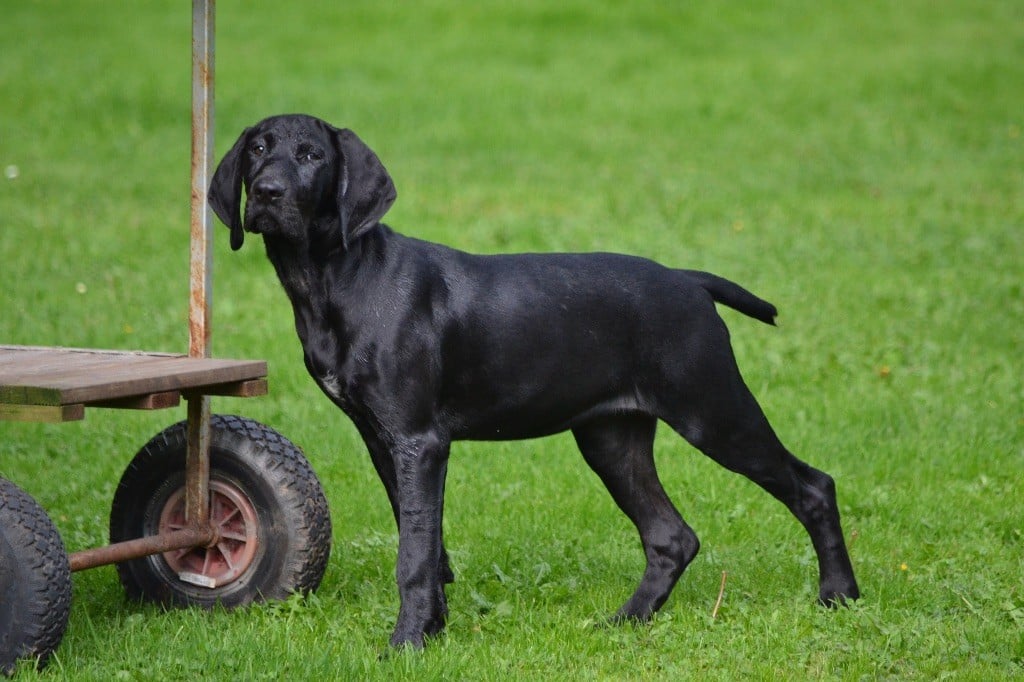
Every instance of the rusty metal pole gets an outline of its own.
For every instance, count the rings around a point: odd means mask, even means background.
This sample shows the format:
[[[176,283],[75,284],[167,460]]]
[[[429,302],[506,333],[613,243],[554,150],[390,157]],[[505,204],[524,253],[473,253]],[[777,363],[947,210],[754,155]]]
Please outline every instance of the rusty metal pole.
[[[190,274],[189,330],[190,334],[189,356],[202,358],[209,357],[212,313],[212,216],[207,200],[207,193],[212,174],[213,157],[215,0],[192,0],[192,112]],[[188,400],[188,447],[186,467],[186,520],[198,526],[209,522],[209,472],[210,396],[197,396]]]
[[[100,566],[136,559],[154,554],[206,545],[216,539],[215,530],[208,525],[205,529],[191,527],[156,535],[152,535],[103,547],[75,552],[69,556],[70,570],[75,572]]]

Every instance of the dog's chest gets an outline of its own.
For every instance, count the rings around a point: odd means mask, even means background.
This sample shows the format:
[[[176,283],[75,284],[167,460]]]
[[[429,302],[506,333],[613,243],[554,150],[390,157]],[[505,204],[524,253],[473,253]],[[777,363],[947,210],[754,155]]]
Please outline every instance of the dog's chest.
[[[339,367],[345,362],[337,334],[326,321],[321,311],[310,305],[295,305],[296,328],[303,347],[305,364],[309,373],[328,397],[338,404],[347,402],[344,388],[346,383],[339,376]]]
[[[340,356],[337,338],[335,334],[325,327],[320,325],[317,329],[303,340],[306,366],[310,374],[328,397],[338,403],[346,401],[345,386],[343,379],[339,377],[338,368],[344,359]]]
[[[348,411],[352,403],[347,390],[347,382],[338,375],[335,365],[322,362],[311,356],[307,353],[306,362],[308,371],[322,391],[336,404]]]
[[[345,396],[342,390],[342,386],[338,377],[333,372],[326,372],[314,376],[322,390],[333,400],[339,403],[346,402]]]

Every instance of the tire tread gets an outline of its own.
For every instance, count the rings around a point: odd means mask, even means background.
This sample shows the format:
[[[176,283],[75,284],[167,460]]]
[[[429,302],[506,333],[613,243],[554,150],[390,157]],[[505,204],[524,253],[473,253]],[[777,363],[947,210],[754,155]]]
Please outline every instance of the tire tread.
[[[41,668],[59,644],[67,627],[71,601],[71,582],[69,561],[62,541],[57,530],[41,506],[26,493],[6,479],[0,479],[0,551],[11,552],[4,560],[9,561],[14,579],[13,623],[0,623],[11,631],[0,632],[0,672],[7,674],[13,671],[17,659],[35,657]]]
[[[301,450],[277,431],[248,418],[231,415],[212,415],[211,420],[211,450],[229,451],[269,483],[289,520],[292,547],[285,559],[285,565],[276,584],[262,586],[260,591],[223,605],[228,606],[271,599],[283,599],[294,593],[306,593],[317,589],[328,565],[331,542],[330,514],[322,486]],[[133,489],[148,472],[164,463],[169,456],[179,456],[187,441],[187,422],[178,422],[156,435],[143,447],[128,466],[115,494],[111,514],[111,540],[120,540],[123,518],[138,511]],[[183,602],[209,606],[213,605],[175,595],[173,589],[154,591],[137,578],[138,563],[126,562],[117,565],[118,574],[129,597],[177,606]],[[216,463],[211,453],[211,474],[216,469]]]

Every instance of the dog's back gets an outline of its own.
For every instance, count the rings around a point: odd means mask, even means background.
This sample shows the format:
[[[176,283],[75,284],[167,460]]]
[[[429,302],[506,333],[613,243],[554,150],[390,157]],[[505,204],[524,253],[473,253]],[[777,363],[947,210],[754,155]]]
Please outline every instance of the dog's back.
[[[729,353],[728,334],[713,304],[716,300],[769,323],[776,308],[732,282],[708,273],[668,268],[644,258],[615,254],[531,254],[475,255],[400,235],[381,225],[370,240],[386,240],[387,259],[374,267],[399,319],[377,311],[376,320],[383,327],[400,330],[398,356],[417,359],[416,374],[434,386],[440,412],[448,417],[448,428],[455,439],[501,439],[534,437],[562,431],[603,413],[658,412],[659,396],[682,389],[687,376],[702,370],[693,364],[706,361],[708,348]],[[387,260],[402,262],[404,282],[396,287]],[[425,344],[412,330],[420,328],[431,341]],[[370,301],[382,298],[363,288]]]

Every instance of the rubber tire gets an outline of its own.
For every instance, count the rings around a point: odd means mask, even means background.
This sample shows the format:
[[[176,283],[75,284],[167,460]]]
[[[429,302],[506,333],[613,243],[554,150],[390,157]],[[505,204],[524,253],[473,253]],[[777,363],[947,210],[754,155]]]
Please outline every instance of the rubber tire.
[[[231,484],[245,495],[258,514],[258,548],[250,566],[232,582],[212,588],[182,582],[160,554],[117,564],[117,572],[129,598],[168,606],[235,607],[258,601],[284,599],[294,593],[306,593],[317,589],[326,569],[331,545],[331,526],[327,502],[320,483],[302,452],[279,433],[257,422],[240,417],[216,415],[211,418],[210,453],[210,480]],[[187,423],[183,421],[164,430],[139,451],[124,473],[115,492],[110,519],[110,540],[116,542],[156,534],[161,512],[170,496],[184,486],[187,443]]]
[[[0,478],[0,674],[13,674],[18,659],[35,658],[40,669],[60,643],[67,626],[71,599],[71,583],[69,561],[58,532],[42,508],[26,493],[9,481]]]

